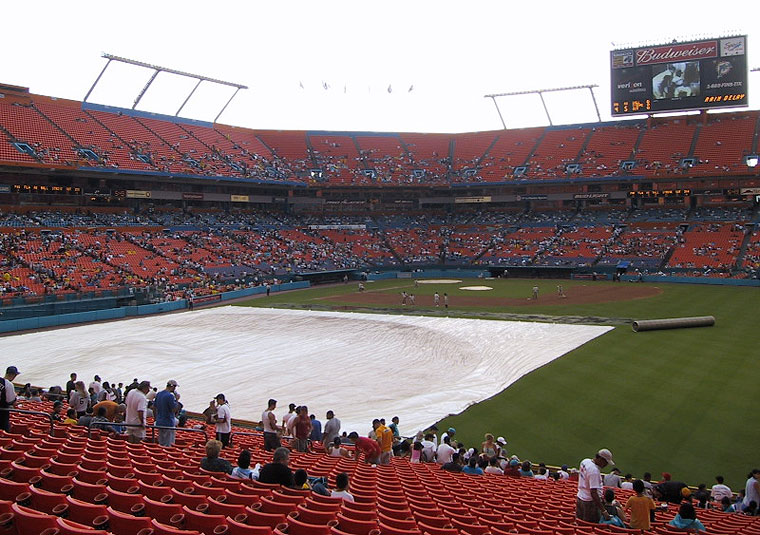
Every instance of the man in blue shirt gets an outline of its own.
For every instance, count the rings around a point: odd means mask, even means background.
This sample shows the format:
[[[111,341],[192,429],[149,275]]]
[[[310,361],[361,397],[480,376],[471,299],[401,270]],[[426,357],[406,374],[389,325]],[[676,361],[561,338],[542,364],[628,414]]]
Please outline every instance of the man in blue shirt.
[[[168,381],[165,389],[156,395],[153,408],[155,417],[155,425],[160,426],[175,427],[175,416],[178,409],[178,403],[176,398],[175,391],[178,385],[175,380]],[[159,429],[159,444],[163,446],[173,446],[175,439],[175,429]]]
[[[320,421],[316,419],[315,415],[311,413],[310,417],[312,425],[312,430],[309,439],[313,442],[322,442],[322,425]]]

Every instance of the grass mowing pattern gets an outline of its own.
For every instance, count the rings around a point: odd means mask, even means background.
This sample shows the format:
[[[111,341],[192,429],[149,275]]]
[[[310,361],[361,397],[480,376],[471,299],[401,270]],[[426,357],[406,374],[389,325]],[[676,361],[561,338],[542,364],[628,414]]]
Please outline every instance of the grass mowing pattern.
[[[629,326],[621,326],[520,379],[504,392],[439,422],[438,428],[457,427],[457,437],[469,446],[479,446],[485,431],[508,438],[510,451],[524,459],[574,465],[603,446],[612,449],[621,470],[640,477],[644,471],[652,472],[655,480],[663,470],[690,484],[704,482],[711,486],[715,475],[723,475],[734,490],[743,488],[746,472],[758,465],[757,446],[760,441],[760,427],[752,423],[757,412],[760,350],[755,312],[760,301],[760,288],[674,284],[657,284],[664,292],[654,297],[622,302],[576,305],[502,307],[496,306],[462,307],[469,312],[513,312],[521,314],[582,315],[640,319],[710,315],[717,317],[715,327],[634,333]],[[355,283],[279,294],[243,303],[248,306],[322,306],[342,303],[322,298],[356,292]],[[450,316],[457,316],[456,296],[479,294],[457,290],[460,285],[483,284],[483,280],[454,285],[421,285],[414,289],[413,282],[401,279],[368,284],[368,290],[398,294],[403,288],[418,295],[448,292],[451,298]],[[490,297],[527,297],[534,282],[527,280],[486,281],[495,290],[481,293]],[[578,291],[575,286],[613,282],[561,281],[567,292]],[[415,307],[416,313],[442,314],[438,309]],[[555,288],[553,281],[536,281],[543,288]],[[399,306],[383,306],[383,310],[403,308]]]

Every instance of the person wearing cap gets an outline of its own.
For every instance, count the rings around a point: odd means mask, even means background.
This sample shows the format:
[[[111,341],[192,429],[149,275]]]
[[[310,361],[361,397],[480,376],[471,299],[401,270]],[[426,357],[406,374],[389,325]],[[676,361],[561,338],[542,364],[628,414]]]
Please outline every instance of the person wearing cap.
[[[563,464],[558,472],[560,479],[567,480],[569,479],[570,475],[568,471],[568,466],[567,464]]]
[[[507,446],[507,440],[501,436],[496,439],[496,446],[497,452],[496,457],[501,458],[506,457],[507,453],[506,444]]]
[[[175,427],[175,418],[179,409],[179,405],[176,395],[177,381],[172,379],[168,381],[165,389],[157,393],[153,403],[153,408],[155,416],[155,425],[160,426]],[[169,447],[173,445],[175,441],[176,433],[175,429],[158,429],[158,440],[160,445]]]
[[[13,384],[14,379],[19,375],[18,369],[14,366],[9,366],[2,382],[0,382],[0,408],[12,408],[12,407],[16,400],[15,388]],[[10,431],[10,412],[3,410],[0,413],[0,428],[8,432]]]
[[[451,427],[448,430],[441,435],[441,442],[443,442],[443,438],[447,436],[449,437],[451,442],[453,442],[456,431],[455,428]]]
[[[267,408],[263,413],[261,418],[263,430],[264,442],[265,451],[271,451],[275,450],[281,446],[279,435],[279,430],[277,426],[277,420],[274,411],[276,408],[277,400],[269,398]]]
[[[220,393],[215,398],[217,406],[217,413],[214,417],[214,422],[216,426],[216,439],[222,443],[223,448],[227,448],[229,445],[231,430],[231,414],[229,404],[224,395],[225,394]]]
[[[687,485],[683,482],[668,480],[653,486],[653,495],[655,499],[668,502],[668,503],[679,504],[685,496],[683,494],[683,489],[688,489]]]
[[[150,382],[144,380],[138,384],[137,388],[130,390],[125,399],[126,407],[126,415],[125,424],[130,424],[127,428],[127,435],[129,443],[139,443],[146,437],[146,432],[147,394],[151,388]]]
[[[593,523],[599,523],[600,516],[607,520],[611,518],[605,507],[602,500],[601,493],[603,487],[602,482],[601,469],[609,465],[614,466],[613,454],[607,449],[600,449],[593,459],[587,458],[581,461],[579,474],[576,507],[576,517],[581,520]]]

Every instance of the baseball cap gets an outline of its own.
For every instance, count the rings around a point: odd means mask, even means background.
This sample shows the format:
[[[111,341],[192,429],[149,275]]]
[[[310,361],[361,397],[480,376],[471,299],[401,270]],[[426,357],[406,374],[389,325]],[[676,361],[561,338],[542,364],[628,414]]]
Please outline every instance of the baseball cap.
[[[173,386],[175,387],[179,386],[177,382],[177,381],[172,379],[167,382],[167,386]]]
[[[692,494],[691,490],[687,487],[685,487],[681,489],[681,493],[684,498],[688,498]]]
[[[501,437],[501,436],[497,438],[497,442],[503,445],[505,445],[507,444],[507,440],[503,437]]]
[[[610,450],[605,448],[598,451],[598,456],[606,460],[609,465],[615,465],[615,463],[613,459],[613,456]]]
[[[456,432],[455,428],[451,427],[449,427],[447,433],[450,434],[454,433]]]
[[[6,370],[6,374],[16,374],[16,375],[20,374],[16,366],[9,366]]]

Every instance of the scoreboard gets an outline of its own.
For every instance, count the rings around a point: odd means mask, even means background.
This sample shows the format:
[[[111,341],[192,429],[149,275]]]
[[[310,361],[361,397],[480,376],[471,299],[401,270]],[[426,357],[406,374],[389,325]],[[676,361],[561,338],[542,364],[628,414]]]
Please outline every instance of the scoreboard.
[[[612,116],[725,107],[748,106],[746,36],[729,37],[689,42],[676,42],[665,45],[616,50],[610,52],[611,74]]]

